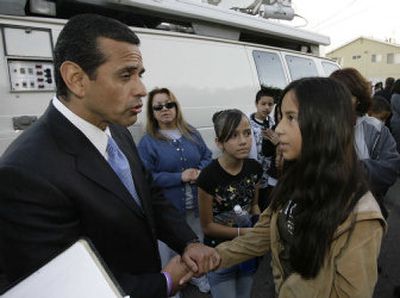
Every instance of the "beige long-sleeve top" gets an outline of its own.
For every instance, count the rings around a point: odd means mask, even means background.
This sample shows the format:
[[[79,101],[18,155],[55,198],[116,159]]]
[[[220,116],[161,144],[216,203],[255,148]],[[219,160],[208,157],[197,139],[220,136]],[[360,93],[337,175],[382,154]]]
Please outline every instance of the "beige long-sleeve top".
[[[350,215],[337,229],[330,249],[326,256],[324,264],[316,277],[312,279],[305,279],[295,272],[284,279],[282,267],[279,260],[279,255],[283,248],[280,239],[277,223],[278,213],[272,212],[269,208],[262,213],[258,222],[251,232],[219,245],[217,249],[222,258],[221,267],[228,267],[256,256],[261,256],[271,249],[272,257],[272,267],[276,293],[277,297],[305,297],[309,298],[316,297],[372,297],[374,288],[377,281],[377,261],[384,232],[386,228],[386,223],[382,216],[380,209],[372,194],[368,191],[359,201]],[[354,223],[353,230],[350,229]]]

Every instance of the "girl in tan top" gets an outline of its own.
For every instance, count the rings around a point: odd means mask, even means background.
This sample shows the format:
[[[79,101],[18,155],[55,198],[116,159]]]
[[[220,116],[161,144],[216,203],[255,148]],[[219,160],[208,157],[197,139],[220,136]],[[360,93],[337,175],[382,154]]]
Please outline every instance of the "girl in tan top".
[[[377,278],[377,259],[385,226],[379,207],[368,189],[358,162],[353,145],[353,118],[350,93],[343,85],[328,78],[306,78],[292,82],[284,91],[281,105],[282,119],[276,128],[280,141],[279,147],[288,166],[274,191],[271,206],[264,211],[253,230],[229,242],[225,242],[217,247],[222,259],[222,268],[256,256],[261,256],[271,249],[273,272],[277,297],[371,297]]]

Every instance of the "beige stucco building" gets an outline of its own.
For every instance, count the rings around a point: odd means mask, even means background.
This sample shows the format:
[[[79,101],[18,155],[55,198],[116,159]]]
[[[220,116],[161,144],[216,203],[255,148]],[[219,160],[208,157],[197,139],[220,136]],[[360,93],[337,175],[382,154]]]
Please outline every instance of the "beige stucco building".
[[[360,37],[326,54],[326,56],[335,60],[343,67],[353,67],[360,71],[364,76],[374,83],[380,81],[384,82],[385,79],[390,76],[396,78],[394,79],[400,78],[400,45],[392,43],[379,41],[370,38]]]

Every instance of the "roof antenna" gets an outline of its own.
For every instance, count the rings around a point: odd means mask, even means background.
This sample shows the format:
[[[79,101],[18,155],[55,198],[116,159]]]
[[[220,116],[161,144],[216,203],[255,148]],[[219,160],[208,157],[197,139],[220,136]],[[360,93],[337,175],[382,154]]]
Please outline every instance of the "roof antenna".
[[[295,15],[294,10],[291,5],[291,0],[256,0],[248,6],[244,8],[238,7],[233,7],[230,9],[248,14],[254,15],[258,15],[264,18],[291,20],[293,19]],[[216,1],[214,0],[207,0],[210,1]]]

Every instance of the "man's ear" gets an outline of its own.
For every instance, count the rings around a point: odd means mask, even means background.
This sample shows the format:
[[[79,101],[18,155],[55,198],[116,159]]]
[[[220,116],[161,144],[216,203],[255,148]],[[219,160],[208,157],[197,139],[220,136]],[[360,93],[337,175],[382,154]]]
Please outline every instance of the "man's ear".
[[[60,69],[60,73],[64,81],[70,92],[74,94],[76,97],[80,98],[84,97],[85,93],[85,87],[88,79],[89,79],[87,75],[78,64],[70,61],[66,61],[62,63]]]

